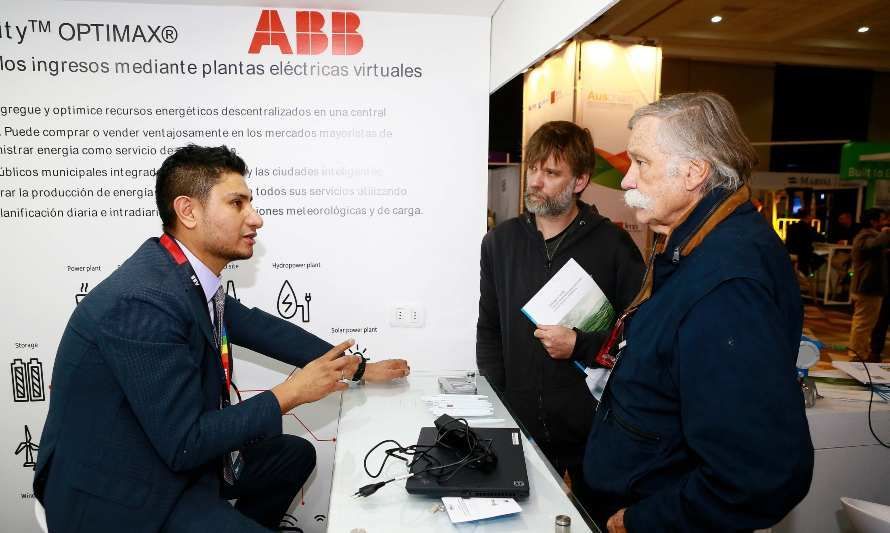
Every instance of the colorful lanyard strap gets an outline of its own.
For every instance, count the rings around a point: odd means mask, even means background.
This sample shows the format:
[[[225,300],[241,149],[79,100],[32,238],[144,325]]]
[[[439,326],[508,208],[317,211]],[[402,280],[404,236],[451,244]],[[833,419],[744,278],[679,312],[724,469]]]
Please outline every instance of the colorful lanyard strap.
[[[231,387],[231,357],[229,348],[229,344],[227,336],[227,330],[224,323],[221,325],[220,342],[220,357],[225,377],[226,387],[225,391],[227,397]]]
[[[160,237],[159,242],[172,257],[177,266],[188,269],[189,277],[201,297],[202,301],[206,298],[205,294],[199,280],[187,258],[179,245],[173,237],[166,233]],[[227,331],[223,322],[220,332],[220,358],[225,380],[224,402],[228,403],[228,397],[231,386],[232,363],[227,335]]]

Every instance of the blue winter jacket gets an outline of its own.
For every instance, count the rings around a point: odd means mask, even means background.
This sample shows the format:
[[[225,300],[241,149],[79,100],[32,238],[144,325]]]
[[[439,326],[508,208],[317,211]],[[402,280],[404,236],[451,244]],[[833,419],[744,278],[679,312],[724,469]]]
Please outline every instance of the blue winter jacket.
[[[749,201],[747,187],[734,193],[715,191],[708,193],[665,243],[658,242],[638,301],[642,301],[625,326],[626,345],[616,365],[595,416],[585,455],[584,476],[595,494],[596,520],[602,525],[615,512],[625,507],[624,523],[629,533],[669,531],[748,531],[778,523],[807,493],[812,476],[813,450],[795,366],[802,326],[802,304],[788,255],[779,239]]]

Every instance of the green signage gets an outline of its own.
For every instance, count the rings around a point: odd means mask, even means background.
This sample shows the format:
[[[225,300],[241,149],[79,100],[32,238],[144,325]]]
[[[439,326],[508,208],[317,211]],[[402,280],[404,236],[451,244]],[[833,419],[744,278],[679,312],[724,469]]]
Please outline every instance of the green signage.
[[[890,144],[884,143],[855,142],[845,144],[842,148],[841,162],[839,175],[841,179],[856,180],[890,179]]]

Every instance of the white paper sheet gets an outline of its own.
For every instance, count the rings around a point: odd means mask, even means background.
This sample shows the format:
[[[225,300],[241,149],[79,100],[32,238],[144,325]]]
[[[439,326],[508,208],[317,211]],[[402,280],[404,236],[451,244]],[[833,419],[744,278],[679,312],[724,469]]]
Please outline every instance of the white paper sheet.
[[[479,520],[513,514],[521,512],[521,508],[515,500],[510,498],[475,498],[443,497],[442,500],[450,519],[454,523],[459,523]]]
[[[890,364],[878,363],[865,363],[869,369],[867,373],[862,362],[833,361],[832,365],[836,368],[845,372],[862,383],[869,384],[869,374],[871,379],[871,384],[890,384]]]

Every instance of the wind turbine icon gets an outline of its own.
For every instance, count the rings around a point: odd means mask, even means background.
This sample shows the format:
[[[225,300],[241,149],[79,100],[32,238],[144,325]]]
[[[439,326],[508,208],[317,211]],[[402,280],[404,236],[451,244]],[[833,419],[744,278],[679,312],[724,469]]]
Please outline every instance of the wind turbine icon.
[[[25,440],[19,444],[15,451],[15,455],[19,455],[21,452],[25,452],[25,461],[23,465],[24,468],[29,468],[36,469],[36,463],[34,460],[34,453],[38,451],[39,445],[32,442],[32,437],[29,429],[27,425],[25,425]]]

